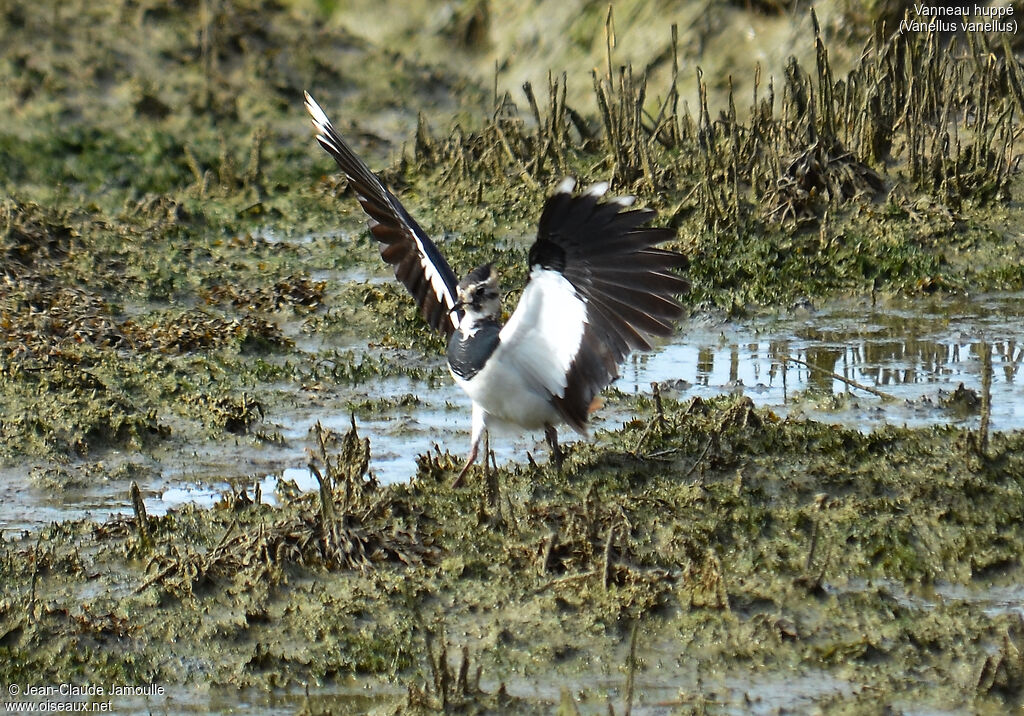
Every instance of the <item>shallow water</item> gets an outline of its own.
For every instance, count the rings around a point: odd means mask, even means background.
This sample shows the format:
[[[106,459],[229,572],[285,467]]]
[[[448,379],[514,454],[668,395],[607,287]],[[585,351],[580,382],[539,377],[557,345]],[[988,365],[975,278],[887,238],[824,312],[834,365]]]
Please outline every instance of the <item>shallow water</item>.
[[[978,350],[983,341],[992,346],[992,431],[1024,429],[1024,294],[1000,295],[893,300],[875,305],[866,300],[836,303],[816,308],[803,304],[785,312],[734,320],[704,316],[687,321],[673,340],[649,354],[632,357],[615,386],[621,393],[651,393],[653,381],[659,383],[663,394],[682,400],[739,392],[782,416],[806,417],[868,431],[887,424],[915,426],[950,423],[973,427],[980,421],[977,409],[955,411],[944,408],[941,400],[961,384],[980,394],[982,366]],[[406,406],[357,417],[360,434],[371,439],[371,471],[384,483],[406,480],[416,472],[416,457],[437,447],[463,456],[468,448],[469,401],[450,381],[434,387],[406,378],[389,378],[364,385],[342,386],[325,395],[307,398],[294,386],[281,385],[281,391],[296,396],[267,416],[267,429],[285,437],[282,445],[257,445],[243,438],[187,446],[158,455],[110,454],[100,467],[114,474],[127,463],[132,476],[50,490],[27,478],[29,467],[0,470],[0,529],[18,529],[66,518],[90,517],[99,520],[128,510],[128,483],[135,478],[142,487],[148,510],[157,515],[182,503],[213,504],[228,487],[250,489],[258,481],[265,501],[273,501],[277,478],[295,481],[300,489],[312,489],[316,484],[306,467],[310,431],[316,422],[342,433],[349,427],[349,405],[363,400],[393,399]],[[527,452],[546,460],[546,449],[539,435],[497,436],[490,442],[499,463],[525,460]],[[614,429],[631,417],[626,406],[611,395],[608,407],[595,416],[594,429]],[[886,401],[855,386],[879,389],[897,400]],[[302,351],[316,351],[316,339],[300,344]],[[388,360],[404,360],[396,350],[384,355]],[[787,361],[789,355],[820,370]],[[357,349],[369,353],[384,350],[364,345]],[[441,367],[442,356],[430,360]]]
[[[982,370],[980,347],[984,342],[992,346],[992,430],[1024,429],[1024,294],[1002,294],[974,298],[946,297],[923,300],[895,300],[879,306],[866,301],[835,304],[818,309],[802,305],[782,314],[732,322],[698,321],[685,329],[680,339],[656,353],[633,358],[618,385],[623,391],[649,390],[650,381],[667,382],[677,395],[709,397],[726,391],[747,394],[757,405],[769,407],[781,415],[798,415],[868,431],[885,424],[916,426],[944,423],[977,425],[979,413],[959,414],[943,409],[939,400],[962,384],[980,395]],[[883,392],[899,400],[889,403],[830,374]],[[787,355],[819,369],[784,360]],[[847,402],[827,399],[839,395],[850,397]]]

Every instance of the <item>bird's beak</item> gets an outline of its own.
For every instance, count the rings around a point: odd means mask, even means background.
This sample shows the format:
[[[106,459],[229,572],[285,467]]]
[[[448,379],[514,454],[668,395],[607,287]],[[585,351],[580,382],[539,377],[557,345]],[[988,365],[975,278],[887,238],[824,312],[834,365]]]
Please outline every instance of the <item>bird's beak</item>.
[[[453,305],[449,311],[449,315],[450,314],[463,309],[464,305],[465,305],[463,301],[457,300]]]

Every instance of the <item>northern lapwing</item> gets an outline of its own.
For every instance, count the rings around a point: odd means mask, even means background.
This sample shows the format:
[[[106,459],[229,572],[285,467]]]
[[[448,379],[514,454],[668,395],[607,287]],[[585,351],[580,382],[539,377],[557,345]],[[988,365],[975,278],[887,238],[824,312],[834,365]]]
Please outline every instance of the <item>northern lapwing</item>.
[[[481,438],[492,428],[543,430],[556,466],[562,462],[555,426],[565,423],[585,437],[589,415],[599,402],[599,393],[618,377],[619,365],[632,350],[650,350],[652,336],[669,336],[684,310],[675,298],[688,290],[689,282],[676,272],[688,265],[684,255],[657,246],[675,237],[672,229],[644,226],[656,215],[652,209],[630,209],[635,197],[603,198],[609,184],[599,182],[577,195],[574,178],[565,178],[543,205],[536,239],[529,251],[530,277],[509,320],[502,326],[499,278],[490,261],[472,270],[460,281],[431,239],[379,179],[342,139],[325,113],[307,91],[304,98],[321,146],[338,162],[366,215],[382,256],[415,299],[426,324],[448,337],[447,360],[453,378],[472,400],[470,456],[453,485],[458,486],[477,457]]]

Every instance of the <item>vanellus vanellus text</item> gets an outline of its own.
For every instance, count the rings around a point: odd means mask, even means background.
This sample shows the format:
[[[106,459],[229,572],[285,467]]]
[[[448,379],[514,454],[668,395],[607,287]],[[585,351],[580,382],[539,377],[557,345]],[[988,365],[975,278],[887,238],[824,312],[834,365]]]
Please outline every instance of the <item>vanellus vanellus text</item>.
[[[575,179],[564,179],[544,204],[535,241],[529,252],[530,276],[518,304],[508,321],[502,326],[498,277],[490,262],[474,269],[460,282],[437,247],[381,181],[344,142],[320,107],[307,92],[304,101],[317,132],[316,140],[336,160],[369,218],[369,229],[379,243],[381,255],[415,299],[427,324],[448,337],[447,360],[455,381],[472,399],[471,446],[468,460],[454,483],[458,486],[477,457],[480,441],[489,428],[543,429],[557,465],[561,460],[555,425],[566,424],[585,436],[588,418],[600,391],[618,377],[618,367],[631,350],[649,350],[651,336],[667,336],[684,310],[674,297],[688,290],[688,282],[675,272],[688,264],[684,255],[656,247],[674,237],[672,229],[644,227],[656,213],[649,209],[630,209],[634,197],[602,198],[609,185],[601,182],[575,195]]]

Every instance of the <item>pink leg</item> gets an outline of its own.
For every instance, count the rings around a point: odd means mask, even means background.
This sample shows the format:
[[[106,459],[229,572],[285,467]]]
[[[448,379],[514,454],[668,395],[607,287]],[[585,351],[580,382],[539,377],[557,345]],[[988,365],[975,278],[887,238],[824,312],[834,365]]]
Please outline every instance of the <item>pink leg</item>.
[[[473,442],[467,461],[458,475],[452,484],[452,488],[457,488],[462,487],[466,473],[477,458],[479,445],[479,438]],[[485,456],[485,461],[487,460],[487,456]]]

